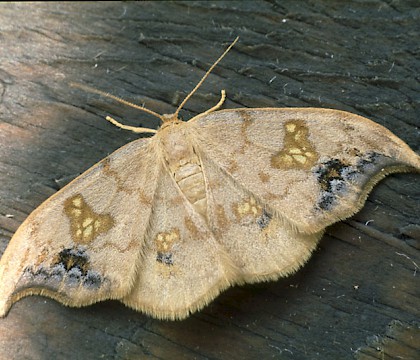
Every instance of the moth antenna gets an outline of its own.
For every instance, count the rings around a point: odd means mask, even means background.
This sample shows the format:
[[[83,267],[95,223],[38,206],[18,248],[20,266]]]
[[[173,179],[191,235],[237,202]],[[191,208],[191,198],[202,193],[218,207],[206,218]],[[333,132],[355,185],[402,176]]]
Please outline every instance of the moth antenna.
[[[106,116],[106,120],[110,122],[114,125],[122,129],[131,131],[135,133],[157,133],[157,130],[149,128],[139,127],[130,126],[122,124],[110,116]]]
[[[208,114],[219,109],[223,104],[225,100],[226,96],[225,90],[221,90],[221,98],[217,104],[200,115],[201,116],[207,115]]]
[[[175,113],[174,114],[175,117],[177,117],[179,112],[183,107],[185,104],[189,99],[202,84],[217,65],[224,57],[230,50],[235,44],[238,41],[239,37],[239,35],[224,52],[214,63],[209,69],[200,81],[195,87],[186,97],[179,106]],[[214,108],[210,109],[212,111],[216,110],[217,108],[221,106],[220,101],[219,102]],[[224,96],[222,95],[223,100],[222,104],[224,100]]]
[[[145,112],[156,117],[158,117],[163,123],[164,119],[163,116],[157,113],[142,106],[140,106],[125,100],[109,93],[104,92],[100,90],[90,87],[89,86],[77,83],[70,83],[70,86],[73,87],[81,89],[85,91],[97,94],[105,97],[110,98],[118,102],[137,109]],[[123,125],[114,120],[115,121],[114,125],[116,125],[119,127],[124,128],[122,127],[126,125]],[[136,128],[139,129],[148,129],[146,128]],[[141,132],[145,132],[147,131],[143,131]],[[118,123],[119,125],[116,124]]]

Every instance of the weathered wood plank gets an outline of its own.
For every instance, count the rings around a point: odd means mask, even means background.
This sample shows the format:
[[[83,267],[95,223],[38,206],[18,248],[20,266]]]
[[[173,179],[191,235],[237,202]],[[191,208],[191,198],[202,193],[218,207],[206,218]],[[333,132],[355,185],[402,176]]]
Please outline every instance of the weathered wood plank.
[[[329,107],[350,111],[370,118],[387,127],[419,151],[419,74],[418,33],[419,11],[414,1],[394,2],[364,1],[345,4],[339,1],[311,2],[282,1],[278,2],[112,2],[0,3],[0,250],[2,254],[14,231],[30,212],[72,178],[120,146],[136,138],[134,134],[120,131],[103,120],[108,113],[131,124],[157,126],[154,119],[101,98],[70,88],[69,82],[80,82],[108,91],[161,113],[171,112],[182,97],[196,84],[205,70],[236,35],[241,35],[240,41],[186,107],[183,116],[187,118],[212,106],[218,101],[221,88],[226,89],[228,97],[225,107],[304,106]],[[410,360],[418,351],[419,285],[418,274],[420,239],[419,206],[420,188],[418,175],[405,174],[388,177],[375,188],[362,211],[349,220],[331,227],[310,262],[294,276],[277,282],[230,289],[202,311],[181,322],[156,321],[126,308],[116,302],[107,302],[81,309],[66,308],[51,300],[37,297],[26,298],[15,305],[7,318],[0,320],[0,359],[126,359],[153,358],[237,359],[254,358],[307,359],[391,359],[401,355]]]

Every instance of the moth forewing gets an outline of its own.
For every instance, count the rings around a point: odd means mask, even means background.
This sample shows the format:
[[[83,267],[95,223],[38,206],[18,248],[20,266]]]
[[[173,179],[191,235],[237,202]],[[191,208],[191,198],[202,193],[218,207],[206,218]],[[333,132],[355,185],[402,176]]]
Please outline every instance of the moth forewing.
[[[261,109],[238,109],[218,111],[203,117],[197,116],[193,122],[197,140],[207,157],[225,172],[229,174],[236,183],[251,192],[262,203],[270,207],[298,232],[309,233],[317,233],[337,221],[347,218],[361,209],[368,194],[376,183],[388,174],[397,172],[420,171],[420,157],[402,141],[388,130],[366,118],[346,112],[329,109],[303,108],[263,108]]]

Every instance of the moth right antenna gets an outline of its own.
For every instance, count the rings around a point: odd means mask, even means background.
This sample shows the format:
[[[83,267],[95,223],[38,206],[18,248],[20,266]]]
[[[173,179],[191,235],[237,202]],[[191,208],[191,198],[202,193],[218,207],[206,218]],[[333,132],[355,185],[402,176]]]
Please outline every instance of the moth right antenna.
[[[239,35],[224,52],[215,62],[209,69],[200,81],[195,87],[186,97],[179,106],[174,115],[177,119],[180,110],[182,109],[185,104],[189,99],[202,84],[216,66],[224,57],[226,55],[239,39]]]

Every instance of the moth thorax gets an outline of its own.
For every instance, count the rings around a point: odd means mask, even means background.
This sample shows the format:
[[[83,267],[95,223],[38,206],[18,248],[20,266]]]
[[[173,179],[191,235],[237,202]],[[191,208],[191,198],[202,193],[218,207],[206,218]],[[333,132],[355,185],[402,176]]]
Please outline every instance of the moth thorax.
[[[164,137],[162,142],[166,162],[174,179],[185,196],[193,206],[196,211],[203,216],[206,217],[207,206],[205,186],[204,178],[200,159],[191,143],[185,133],[181,131],[169,131]]]

